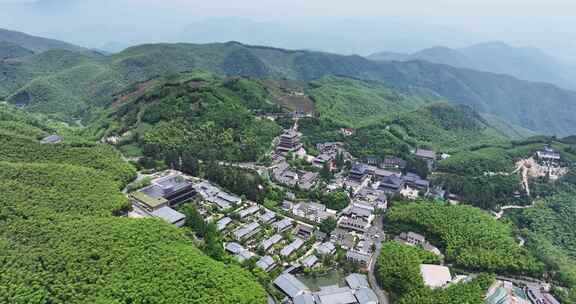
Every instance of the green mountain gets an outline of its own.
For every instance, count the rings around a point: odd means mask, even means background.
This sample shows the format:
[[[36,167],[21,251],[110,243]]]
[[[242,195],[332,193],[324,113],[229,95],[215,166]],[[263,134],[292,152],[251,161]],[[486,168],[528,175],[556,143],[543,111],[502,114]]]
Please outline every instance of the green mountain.
[[[86,49],[81,47],[70,44],[62,41],[29,35],[21,32],[13,31],[5,29],[0,29],[0,42],[6,42],[21,46],[22,47],[31,50],[36,53],[40,53],[49,50],[60,49],[64,50],[77,51],[85,51]]]
[[[3,62],[5,60],[10,59],[27,56],[34,54],[33,52],[27,49],[13,43],[0,41],[0,62]]]
[[[111,104],[112,97],[137,82],[143,82],[162,75],[200,69],[223,75],[283,78],[306,81],[318,80],[324,76],[335,75],[382,82],[404,90],[425,89],[453,103],[469,105],[479,112],[498,116],[514,124],[541,133],[564,135],[576,133],[576,117],[571,114],[576,112],[576,93],[547,84],[526,82],[507,76],[456,68],[424,62],[376,62],[357,56],[343,56],[318,52],[285,50],[267,47],[249,46],[234,42],[198,45],[192,44],[162,44],[137,46],[111,56],[100,56],[60,51],[47,52],[22,61],[18,65],[0,64],[0,94],[7,96],[10,102],[38,111],[53,113],[65,113],[67,118],[72,114],[80,115],[90,108]]]
[[[132,156],[144,155],[155,158],[175,152],[187,151],[203,160],[255,161],[269,151],[272,141],[281,131],[279,126],[274,122],[256,115],[256,113],[280,112],[281,110],[262,81],[245,78],[221,78],[205,73],[191,73],[172,77],[168,77],[149,82],[147,88],[140,88],[135,91],[119,97],[116,103],[104,113],[102,117],[95,121],[89,131],[95,138],[114,136],[120,136],[118,147]]]
[[[308,92],[314,101],[316,110],[320,115],[344,126],[355,128],[372,124],[384,118],[389,118],[399,113],[413,110],[422,105],[442,99],[430,92],[402,90],[373,81],[365,81],[348,78],[329,76],[311,82]]]
[[[459,49],[452,49],[445,47],[433,47],[410,54],[402,54],[386,52],[380,52],[367,57],[373,60],[384,61],[404,61],[421,60],[433,63],[444,64],[456,67],[509,75],[525,80],[550,83],[571,89],[576,89],[576,83],[572,80],[574,75],[569,68],[551,56],[536,48],[524,47],[514,47],[501,42],[482,43]]]
[[[0,224],[0,249],[2,260],[0,267],[0,303],[141,303],[149,301],[155,303],[266,303],[266,294],[262,287],[245,271],[238,266],[224,264],[211,259],[196,248],[185,232],[158,219],[131,219],[117,216],[129,208],[129,201],[119,190],[135,177],[135,170],[110,146],[75,140],[65,135],[62,143],[54,145],[41,145],[37,139],[53,132],[54,128],[41,120],[4,104],[0,104]]]

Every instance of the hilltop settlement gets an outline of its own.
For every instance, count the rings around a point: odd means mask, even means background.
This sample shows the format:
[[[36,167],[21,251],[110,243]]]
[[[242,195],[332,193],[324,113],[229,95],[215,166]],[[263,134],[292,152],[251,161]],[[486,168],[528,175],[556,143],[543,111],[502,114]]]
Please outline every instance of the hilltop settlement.
[[[444,263],[445,254],[422,234],[407,229],[394,235],[384,230],[384,218],[391,201],[415,201],[424,199],[455,205],[460,203],[458,195],[453,194],[416,173],[409,171],[407,161],[397,156],[384,158],[370,157],[359,159],[352,156],[341,142],[316,143],[313,156],[303,147],[297,119],[292,127],[282,132],[276,140],[267,164],[245,163],[225,163],[230,168],[254,172],[268,181],[270,187],[282,193],[281,200],[275,204],[257,202],[210,181],[174,170],[168,170],[139,176],[146,181],[142,187],[128,194],[132,203],[132,210],[125,215],[132,218],[155,217],[179,227],[199,227],[194,221],[202,220],[204,225],[213,225],[222,249],[237,262],[267,278],[270,302],[302,304],[367,304],[390,303],[389,295],[378,282],[376,266],[383,244],[391,242],[421,250],[433,256],[438,263],[421,263],[418,267],[422,282],[427,288],[441,290],[453,285],[472,284],[478,274],[450,270],[451,265]],[[490,288],[484,299],[486,304],[501,303],[552,304],[559,303],[552,295],[548,284],[538,280],[501,276]],[[451,156],[428,149],[416,148],[409,153],[429,172],[434,172],[439,160],[447,159]],[[534,154],[534,163],[555,174],[561,173],[559,154],[548,146]]]

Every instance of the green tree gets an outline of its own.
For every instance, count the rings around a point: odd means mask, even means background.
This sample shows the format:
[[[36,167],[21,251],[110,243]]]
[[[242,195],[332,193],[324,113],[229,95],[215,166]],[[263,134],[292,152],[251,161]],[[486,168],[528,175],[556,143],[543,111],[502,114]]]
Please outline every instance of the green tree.
[[[321,231],[328,234],[332,232],[337,227],[337,223],[336,219],[332,217],[328,217],[328,218],[322,221],[319,226],[320,231]]]

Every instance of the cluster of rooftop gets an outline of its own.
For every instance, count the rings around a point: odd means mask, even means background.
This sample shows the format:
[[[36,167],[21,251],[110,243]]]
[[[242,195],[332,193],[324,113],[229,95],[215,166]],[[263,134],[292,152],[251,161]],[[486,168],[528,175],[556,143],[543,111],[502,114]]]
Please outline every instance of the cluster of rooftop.
[[[378,304],[379,300],[374,292],[370,287],[366,276],[361,274],[353,273],[346,277],[346,286],[340,287],[336,285],[323,287],[316,291],[312,291],[296,277],[288,273],[284,273],[274,280],[275,286],[280,290],[295,304]]]

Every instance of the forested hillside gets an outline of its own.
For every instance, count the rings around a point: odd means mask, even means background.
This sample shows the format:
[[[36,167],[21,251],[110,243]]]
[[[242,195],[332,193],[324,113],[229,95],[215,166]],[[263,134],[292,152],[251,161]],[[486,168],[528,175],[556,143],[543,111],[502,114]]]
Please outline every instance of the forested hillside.
[[[576,208],[575,189],[562,191],[562,192],[552,197],[538,201],[534,207],[524,210],[517,215],[517,220],[522,232],[529,241],[529,246],[546,263],[548,270],[554,275],[553,279],[562,285],[571,288],[566,290],[557,290],[557,294],[567,303],[572,303],[576,301],[576,232],[574,228],[576,224]]]
[[[538,276],[542,275],[543,265],[527,250],[519,246],[513,236],[511,227],[496,220],[487,212],[471,206],[454,206],[420,202],[422,203],[404,204],[393,207],[387,214],[387,221],[391,227],[392,231],[400,230],[405,231],[417,231],[422,233],[436,245],[440,247],[448,262],[452,263],[456,266],[475,271],[483,271],[491,273],[521,274]]]
[[[409,90],[427,90],[452,102],[469,105],[479,112],[500,116],[513,123],[532,130],[551,134],[570,135],[576,131],[573,114],[576,110],[576,93],[560,89],[551,85],[521,81],[511,77],[422,62],[374,62],[358,56],[344,56],[308,51],[293,51],[264,47],[247,46],[235,42],[199,45],[191,44],[162,44],[137,46],[108,57],[60,51],[54,51],[23,59],[15,63],[4,63],[0,65],[0,95],[4,95],[13,103],[23,105],[38,111],[81,116],[87,108],[106,105],[112,101],[112,97],[134,84],[160,76],[196,69],[204,69],[220,75],[238,75],[258,77],[275,77],[309,81],[332,75],[344,76],[382,82]],[[61,65],[53,66],[54,61]]]
[[[134,169],[122,160],[117,152],[106,146],[81,142],[65,137],[63,142],[55,145],[41,145],[37,139],[54,130],[35,119],[12,107],[1,106],[0,123],[11,128],[0,127],[0,245],[0,303],[142,303],[149,301],[156,303],[247,303],[266,303],[265,291],[248,273],[235,266],[227,266],[206,256],[197,249],[183,232],[158,219],[132,219],[115,217],[129,208],[128,200],[119,190],[136,175]]]
[[[33,51],[39,53],[49,50],[60,49],[65,50],[80,51],[84,51],[87,49],[61,41],[35,36],[29,35],[21,32],[13,31],[5,29],[0,29],[0,42],[7,42],[13,44],[18,45],[22,47]]]
[[[255,113],[280,112],[279,106],[271,100],[271,96],[260,81],[243,78],[230,78],[222,79],[206,73],[192,73],[158,80],[147,89],[126,99],[121,98],[101,119],[95,122],[89,132],[95,134],[96,138],[114,136],[119,137],[118,147],[132,156],[145,156],[158,159],[172,155],[186,153],[205,160],[255,161],[271,149],[272,141],[280,132],[280,127],[274,122],[262,117],[258,117]]]
[[[311,83],[309,93],[315,102],[316,111],[324,118],[329,119],[336,123],[349,127],[355,128],[372,124],[384,118],[391,118],[400,113],[416,109],[417,107],[431,102],[438,101],[441,97],[436,96],[431,93],[426,95],[422,92],[402,92],[400,89],[387,86],[381,83],[363,81],[349,78],[337,77],[325,77]]]
[[[433,290],[425,286],[421,275],[420,264],[440,264],[440,257],[419,247],[403,244],[396,242],[388,242],[383,245],[381,253],[377,260],[376,275],[378,282],[385,290],[394,291],[391,295],[395,303],[410,304],[416,303],[423,304],[440,304],[461,303],[480,304],[484,303],[484,297],[490,285],[494,280],[492,276],[488,275],[481,275],[470,282],[458,283],[453,284],[443,289],[442,288]]]

